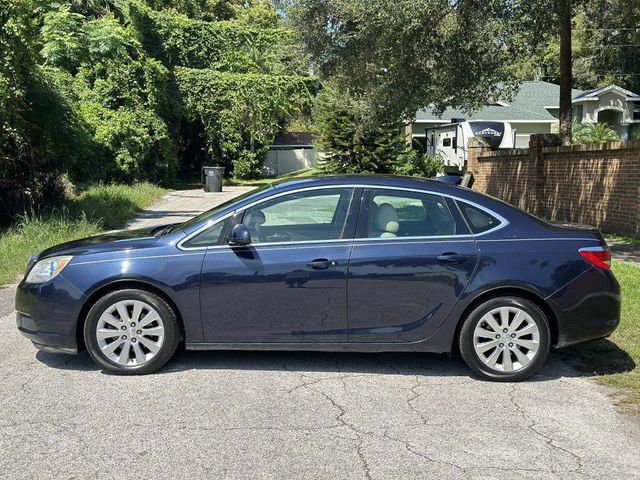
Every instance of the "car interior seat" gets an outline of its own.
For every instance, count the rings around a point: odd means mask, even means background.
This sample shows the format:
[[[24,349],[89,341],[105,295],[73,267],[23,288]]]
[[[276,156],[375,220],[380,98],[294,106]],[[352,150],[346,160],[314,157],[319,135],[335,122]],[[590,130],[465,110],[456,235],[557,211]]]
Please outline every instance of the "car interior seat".
[[[372,209],[373,224],[373,228],[371,231],[371,237],[375,237],[388,238],[397,237],[398,232],[400,227],[398,214],[392,205],[388,203],[384,203]]]

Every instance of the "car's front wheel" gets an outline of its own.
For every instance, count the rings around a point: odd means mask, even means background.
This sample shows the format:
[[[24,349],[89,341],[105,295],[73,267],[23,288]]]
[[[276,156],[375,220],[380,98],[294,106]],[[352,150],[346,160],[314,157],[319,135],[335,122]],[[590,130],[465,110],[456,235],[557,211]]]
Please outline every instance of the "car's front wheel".
[[[84,327],[84,338],[87,349],[94,361],[103,368],[119,374],[145,374],[153,372],[161,367],[171,358],[177,347],[180,335],[175,312],[162,298],[148,291],[136,289],[124,289],[108,293],[97,301],[89,311]]]
[[[464,321],[459,335],[459,346],[461,354],[468,366],[483,378],[498,381],[517,381],[525,379],[537,371],[545,362],[550,350],[551,337],[548,319],[544,313],[535,303],[523,298],[510,296],[490,299],[473,310]]]

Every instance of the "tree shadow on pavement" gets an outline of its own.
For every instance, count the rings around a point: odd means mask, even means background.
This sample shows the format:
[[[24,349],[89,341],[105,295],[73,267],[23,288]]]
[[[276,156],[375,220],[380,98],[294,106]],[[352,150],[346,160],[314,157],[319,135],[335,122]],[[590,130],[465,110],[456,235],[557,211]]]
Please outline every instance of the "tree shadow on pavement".
[[[157,374],[171,374],[194,370],[209,370],[213,372],[221,370],[252,371],[283,371],[325,373],[354,373],[388,375],[420,375],[438,377],[457,377],[476,378],[458,355],[434,354],[412,352],[404,353],[365,353],[278,351],[185,351],[182,347],[175,355]],[[628,354],[607,339],[550,353],[550,358],[540,371],[526,381],[541,382],[566,377],[598,376],[629,371],[635,369],[635,364]],[[93,363],[87,352],[83,351],[77,356],[60,355],[38,352],[35,358],[50,367],[63,370],[98,371],[99,367]]]

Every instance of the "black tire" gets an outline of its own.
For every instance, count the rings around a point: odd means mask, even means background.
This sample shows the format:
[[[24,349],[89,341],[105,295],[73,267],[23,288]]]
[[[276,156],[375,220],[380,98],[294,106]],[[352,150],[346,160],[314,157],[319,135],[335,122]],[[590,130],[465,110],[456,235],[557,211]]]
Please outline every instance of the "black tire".
[[[551,345],[551,336],[549,322],[543,311],[534,303],[526,299],[515,296],[504,296],[490,299],[474,309],[464,320],[459,337],[459,349],[462,357],[468,366],[481,378],[493,381],[512,382],[524,380],[535,373],[545,362],[549,354]],[[537,352],[531,362],[521,369],[510,372],[498,371],[490,367],[481,360],[474,347],[474,330],[485,314],[499,307],[514,307],[525,311],[537,325],[539,332],[539,344]]]
[[[85,344],[92,359],[102,368],[121,375],[142,375],[152,373],[158,370],[172,357],[180,342],[180,332],[176,315],[173,309],[160,297],[148,291],[139,289],[123,289],[108,293],[95,302],[88,313],[83,331]],[[151,359],[139,366],[124,366],[111,361],[100,349],[96,335],[96,331],[99,319],[104,311],[116,303],[125,300],[138,300],[144,302],[155,309],[162,321],[164,329],[164,339],[158,352]]]

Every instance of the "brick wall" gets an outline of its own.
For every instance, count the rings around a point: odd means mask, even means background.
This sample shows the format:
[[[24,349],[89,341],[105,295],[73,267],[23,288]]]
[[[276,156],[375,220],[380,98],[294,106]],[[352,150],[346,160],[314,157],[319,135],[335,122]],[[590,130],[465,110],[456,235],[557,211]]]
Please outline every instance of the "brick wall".
[[[559,138],[555,135],[532,135],[529,149],[489,151],[477,140],[471,140],[469,146],[468,169],[474,176],[473,189],[497,197],[543,218],[593,225],[606,232],[640,238],[640,142],[622,142],[564,147],[559,146]]]

